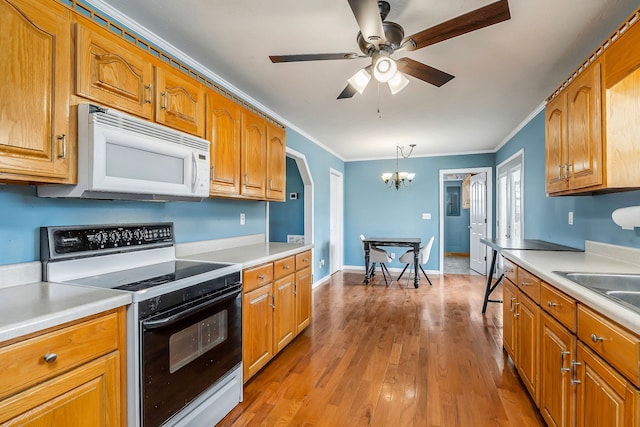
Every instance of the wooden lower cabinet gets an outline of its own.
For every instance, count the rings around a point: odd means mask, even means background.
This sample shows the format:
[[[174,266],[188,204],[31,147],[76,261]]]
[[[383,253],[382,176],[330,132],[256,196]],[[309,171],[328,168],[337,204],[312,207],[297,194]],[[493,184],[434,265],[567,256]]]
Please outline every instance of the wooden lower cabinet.
[[[535,402],[539,402],[539,330],[540,308],[529,298],[519,291],[517,305],[515,309],[516,321],[516,365],[521,378]]]
[[[126,424],[125,349],[125,308],[113,311],[29,337],[0,347],[0,369],[3,373],[0,377],[0,426],[117,426]]]
[[[638,413],[640,409],[640,392],[632,386],[608,364],[601,359],[579,341],[577,349],[577,379],[578,383],[576,413],[578,426],[609,427],[622,427],[637,426],[640,421]]]
[[[274,290],[274,354],[282,350],[288,343],[292,341],[296,334],[296,313],[295,274],[291,274],[274,282],[273,286]]]
[[[516,358],[515,353],[516,334],[514,312],[514,305],[517,300],[517,287],[509,280],[505,278],[503,284],[503,346],[507,353],[515,363]]]
[[[243,375],[245,381],[249,379],[271,359],[273,355],[273,284],[268,284],[256,289],[245,293],[243,297]]]
[[[243,275],[243,380],[247,381],[253,376],[310,324],[312,295],[311,250],[244,270]]]
[[[296,334],[298,334],[310,324],[311,318],[312,296],[312,281],[311,268],[308,267],[296,272],[295,289],[295,314]]]
[[[548,426],[561,427],[569,427],[574,425],[575,417],[574,407],[575,403],[575,386],[572,381],[572,363],[576,357],[576,337],[568,330],[547,313],[543,313],[541,321],[540,360],[540,394],[539,409]]]

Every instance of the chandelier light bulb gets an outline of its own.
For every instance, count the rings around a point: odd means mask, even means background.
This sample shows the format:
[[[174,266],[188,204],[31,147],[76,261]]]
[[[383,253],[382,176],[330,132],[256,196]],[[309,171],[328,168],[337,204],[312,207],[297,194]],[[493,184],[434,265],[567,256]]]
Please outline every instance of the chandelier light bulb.
[[[374,66],[373,73],[376,80],[382,83],[385,83],[392,79],[397,72],[397,65],[394,60],[387,56],[382,56],[377,59]]]

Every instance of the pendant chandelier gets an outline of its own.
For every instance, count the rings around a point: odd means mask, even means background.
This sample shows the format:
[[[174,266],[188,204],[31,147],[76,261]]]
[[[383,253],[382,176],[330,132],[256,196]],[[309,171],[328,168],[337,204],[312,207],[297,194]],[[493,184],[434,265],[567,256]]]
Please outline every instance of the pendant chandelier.
[[[403,149],[405,147],[396,145],[396,168],[395,172],[387,172],[383,173],[381,177],[384,183],[390,188],[395,187],[397,191],[402,186],[406,186],[410,184],[415,177],[415,173],[405,172],[399,171],[399,157],[401,154],[403,158],[409,158],[416,144],[411,144],[409,152],[405,156]]]

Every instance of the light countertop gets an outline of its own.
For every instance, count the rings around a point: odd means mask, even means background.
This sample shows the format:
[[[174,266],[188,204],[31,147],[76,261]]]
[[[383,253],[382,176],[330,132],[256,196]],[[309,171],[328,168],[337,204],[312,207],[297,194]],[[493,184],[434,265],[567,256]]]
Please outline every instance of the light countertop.
[[[127,305],[131,303],[131,296],[126,293],[117,291],[46,282],[32,283],[0,288],[0,342],[11,339],[59,325],[108,310]]]
[[[242,264],[242,269],[247,268],[275,260],[281,258],[297,254],[313,248],[313,245],[307,244],[300,244],[269,242],[233,247],[225,249],[182,256],[180,258],[185,259],[215,262],[235,263]]]
[[[503,250],[502,254],[523,268],[572,297],[608,317],[623,326],[640,335],[640,313],[615,302],[587,288],[577,284],[553,272],[554,271],[600,273],[623,273],[640,274],[640,264],[631,261],[631,257],[611,251],[605,257],[603,253],[590,252],[588,246],[586,252],[560,252],[517,250]],[[630,251],[638,252],[637,248]]]

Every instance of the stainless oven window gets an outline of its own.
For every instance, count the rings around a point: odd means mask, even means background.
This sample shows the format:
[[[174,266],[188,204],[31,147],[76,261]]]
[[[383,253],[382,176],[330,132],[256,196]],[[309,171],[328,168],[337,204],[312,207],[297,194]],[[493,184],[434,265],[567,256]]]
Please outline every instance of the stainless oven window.
[[[223,310],[199,322],[171,335],[169,339],[169,369],[172,374],[198,357],[224,342],[228,336],[228,310]]]

